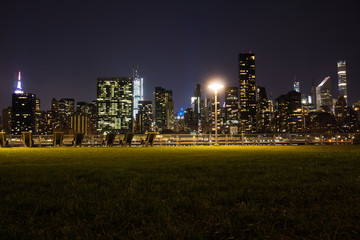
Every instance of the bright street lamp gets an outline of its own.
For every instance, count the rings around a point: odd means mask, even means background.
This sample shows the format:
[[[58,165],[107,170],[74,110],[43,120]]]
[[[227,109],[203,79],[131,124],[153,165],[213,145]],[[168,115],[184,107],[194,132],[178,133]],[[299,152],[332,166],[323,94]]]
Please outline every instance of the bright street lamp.
[[[218,141],[217,128],[217,96],[218,90],[224,87],[222,84],[218,83],[214,83],[210,85],[209,84],[209,88],[210,88],[214,91],[215,95],[215,115],[214,113],[215,117],[215,145],[218,145]]]

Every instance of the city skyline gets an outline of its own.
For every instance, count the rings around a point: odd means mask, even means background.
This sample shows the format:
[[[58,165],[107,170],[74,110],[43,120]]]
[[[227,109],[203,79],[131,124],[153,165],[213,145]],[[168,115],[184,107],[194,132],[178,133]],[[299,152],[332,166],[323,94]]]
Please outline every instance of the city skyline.
[[[154,88],[160,86],[173,91],[174,111],[189,107],[194,88],[198,82],[205,87],[212,76],[218,76],[224,79],[224,85],[228,87],[238,86],[237,57],[239,53],[253,51],[256,55],[256,83],[265,87],[268,94],[272,92],[273,99],[291,90],[295,74],[300,83],[301,92],[310,93],[310,86],[313,82],[316,86],[327,76],[337,80],[337,61],[345,59],[347,64],[347,79],[349,104],[358,101],[359,78],[358,37],[354,31],[358,17],[351,4],[339,5],[334,3],[309,5],[305,3],[298,5],[294,3],[266,3],[262,4],[246,3],[216,3],[211,1],[204,5],[199,3],[149,4],[144,2],[119,4],[115,3],[99,3],[99,5],[74,3],[42,3],[40,12],[40,4],[8,3],[2,8],[1,21],[4,26],[1,30],[0,47],[2,54],[0,58],[0,107],[3,109],[11,105],[11,94],[16,87],[17,71],[22,70],[23,90],[36,94],[42,101],[41,109],[50,109],[51,98],[74,98],[78,101],[90,102],[96,99],[96,90],[94,86],[98,77],[125,76],[132,77],[132,65],[139,65],[139,73],[144,79],[144,98],[151,101]],[[120,8],[128,10],[121,12],[120,21],[114,11]],[[336,81],[332,81],[333,96],[337,96]],[[339,29],[347,34],[339,36],[335,34]],[[97,14],[99,9],[104,11],[108,14]],[[132,13],[136,13],[136,19],[132,18]],[[204,89],[203,95],[210,93]],[[125,38],[124,33],[128,33],[129,37]]]

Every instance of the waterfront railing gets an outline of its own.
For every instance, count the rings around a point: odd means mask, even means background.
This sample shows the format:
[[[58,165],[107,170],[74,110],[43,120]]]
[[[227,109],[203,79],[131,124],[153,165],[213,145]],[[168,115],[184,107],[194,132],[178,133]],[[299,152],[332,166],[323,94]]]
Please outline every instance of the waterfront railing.
[[[317,133],[305,134],[307,133],[300,133],[296,134],[292,133],[269,133],[265,134],[219,134],[217,139],[218,145],[227,146],[252,145],[336,145],[353,144],[356,134],[352,133],[333,133],[329,134]],[[25,140],[24,135],[3,135],[1,147],[64,147],[71,146],[94,147],[107,147],[105,135],[83,135],[80,140],[78,136],[63,134],[57,137],[55,135],[25,135],[31,138],[31,144],[29,144],[29,139]],[[208,146],[215,145],[215,134],[157,134],[153,142],[153,146]],[[147,134],[134,134],[131,142],[131,146],[142,146],[142,142],[146,139]],[[111,146],[121,146],[120,142],[124,138],[124,134],[116,134]],[[58,140],[54,141],[55,138]]]

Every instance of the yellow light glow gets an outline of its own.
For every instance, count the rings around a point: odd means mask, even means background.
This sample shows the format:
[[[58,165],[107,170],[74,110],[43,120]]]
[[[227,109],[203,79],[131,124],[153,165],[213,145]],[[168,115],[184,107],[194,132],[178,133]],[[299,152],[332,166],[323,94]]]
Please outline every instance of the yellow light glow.
[[[216,92],[217,92],[217,90],[222,88],[225,87],[221,84],[216,82],[217,83],[211,83],[213,84],[209,85],[209,89],[210,88]]]

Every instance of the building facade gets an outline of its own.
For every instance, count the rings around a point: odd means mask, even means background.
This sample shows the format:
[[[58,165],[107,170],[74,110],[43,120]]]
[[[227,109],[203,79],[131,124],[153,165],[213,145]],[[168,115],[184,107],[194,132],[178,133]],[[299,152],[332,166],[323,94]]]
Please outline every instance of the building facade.
[[[347,97],[347,82],[346,60],[341,60],[337,62],[338,76],[338,86],[339,96],[344,96],[344,98],[347,104],[348,104]]]
[[[167,90],[163,88],[159,87],[155,87],[154,98],[154,119],[157,130],[161,132],[165,130],[169,130],[173,131],[174,129],[174,107],[172,95],[172,90]]]
[[[71,119],[75,112],[75,100],[72,98],[63,98],[58,101],[58,111],[60,119],[61,125],[61,130],[65,132],[66,133],[71,133]]]
[[[99,133],[112,132],[125,132],[132,131],[133,117],[133,79],[126,77],[109,77],[105,78],[97,78],[97,130]]]
[[[11,125],[12,111],[11,107],[9,107],[2,110],[2,128],[4,132],[8,134],[11,133]]]
[[[139,101],[138,106],[139,106],[138,111],[137,118],[137,131],[142,133],[146,132],[150,132],[153,131],[153,108],[152,101]]]
[[[83,102],[77,102],[76,112],[75,115],[87,116],[87,133],[90,134],[96,134],[97,130],[97,113],[96,102],[91,103]]]
[[[138,72],[138,69],[133,68],[133,77],[134,81],[133,86],[134,90],[133,97],[134,101],[133,112],[133,116],[135,120],[137,114],[139,110],[138,109],[139,101],[142,101],[143,99],[143,78],[141,78]]]
[[[225,90],[225,126],[226,132],[229,132],[230,127],[238,127],[239,125],[239,100],[238,87],[226,87]]]
[[[293,84],[293,87],[294,91],[299,92],[300,92],[300,82],[295,80]]]
[[[35,94],[27,93],[12,93],[12,109],[11,126],[11,130],[12,134],[19,135],[23,132],[31,132],[35,133],[35,122],[36,114],[35,116],[36,104],[36,98]]]
[[[286,132],[293,133],[302,132],[304,128],[303,121],[304,117],[301,102],[301,94],[293,90],[286,94],[287,95],[282,95],[276,98],[276,109],[275,116],[276,132]]]
[[[319,110],[321,108],[328,112],[330,112],[332,108],[333,103],[332,105],[331,85],[331,80],[330,76],[327,76],[316,88],[316,109]]]
[[[255,53],[243,53],[239,55],[239,59],[238,63],[239,67],[239,85],[240,103],[239,110],[240,114],[241,128],[242,132],[255,132],[256,110],[256,96],[255,73]]]
[[[258,86],[256,92],[257,97],[256,120],[256,131],[264,133],[265,132],[270,132],[271,130],[270,122],[271,120],[271,115],[272,115],[267,96],[265,88],[263,87]]]

